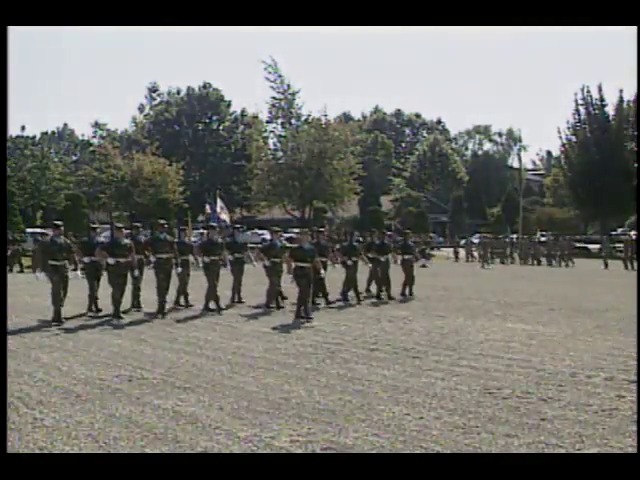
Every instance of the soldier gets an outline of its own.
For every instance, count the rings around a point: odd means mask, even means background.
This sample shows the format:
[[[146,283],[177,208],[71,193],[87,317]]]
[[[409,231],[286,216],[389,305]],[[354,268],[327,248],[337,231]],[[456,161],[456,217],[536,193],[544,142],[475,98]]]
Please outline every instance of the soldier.
[[[404,275],[400,296],[404,298],[407,297],[407,289],[408,291],[408,296],[413,298],[414,294],[413,290],[415,282],[415,262],[417,258],[417,253],[415,244],[410,239],[411,231],[407,229],[403,231],[403,236],[402,240],[397,247],[397,253],[399,254],[401,267]]]
[[[536,266],[542,266],[542,244],[541,240],[534,239],[532,240],[533,254],[533,262],[534,260]]]
[[[549,235],[545,247],[545,255],[546,263],[548,267],[554,267],[554,261],[557,255],[557,244],[556,240],[553,236]]]
[[[96,255],[105,260],[107,264],[106,268],[108,281],[112,291],[111,297],[112,305],[112,311],[111,318],[114,320],[123,320],[124,318],[121,311],[121,307],[125,292],[129,274],[132,267],[136,262],[136,254],[134,246],[132,242],[125,238],[124,229],[124,225],[117,223],[113,225],[113,237],[105,244],[98,246]],[[134,277],[140,274],[134,270]]]
[[[221,268],[228,263],[228,260],[224,242],[220,237],[217,223],[210,223],[207,228],[208,231],[207,238],[201,241],[195,249],[196,256],[200,258],[202,262],[202,266],[207,282],[207,288],[202,312],[214,312],[209,303],[215,302],[217,312],[221,314],[224,309],[220,302],[220,298],[218,292],[218,288]]]
[[[265,308],[269,309],[273,309],[275,304],[275,308],[280,309],[285,308],[281,302],[282,296],[282,277],[284,272],[283,265],[283,258],[285,254],[285,247],[280,237],[282,231],[278,226],[271,228],[271,240],[263,245],[258,253],[260,258],[263,262],[268,281],[268,285],[266,295]]]
[[[508,258],[509,264],[514,265],[516,262],[516,242],[513,236],[509,236],[507,241],[508,253]]]
[[[375,282],[377,285],[377,264],[378,260],[374,252],[375,246],[377,242],[375,238],[377,234],[376,230],[372,230],[367,233],[363,250],[364,254],[367,259],[369,267],[369,270],[365,286],[365,295],[370,296],[372,295],[371,287]]]
[[[319,259],[321,268],[315,267],[312,268],[313,273],[312,294],[312,305],[315,307],[319,306],[316,298],[323,297],[326,306],[332,305],[334,302],[330,300],[326,282],[325,273],[327,272],[329,259],[333,256],[332,248],[326,239],[325,228],[318,228],[316,231],[316,240],[312,244],[315,249]]]
[[[460,260],[459,241],[458,237],[456,235],[453,240],[453,248],[454,262],[459,264]]]
[[[310,311],[313,277],[312,270],[314,266],[323,275],[321,264],[314,246],[310,242],[309,230],[301,229],[297,238],[297,245],[290,249],[287,259],[287,272],[292,275],[298,289],[294,324],[299,325],[301,320],[311,321],[313,318]]]
[[[47,240],[39,242],[35,257],[36,278],[41,278],[44,271],[51,283],[51,299],[54,312],[53,311],[52,325],[62,325],[64,322],[62,314],[62,310],[68,291],[68,284],[69,280],[68,269],[69,262],[73,264],[76,271],[78,271],[78,267],[77,260],[74,253],[74,248],[70,241],[64,237],[64,224],[60,221],[55,221],[52,225],[52,236]]]
[[[133,311],[141,311],[143,307],[141,303],[141,290],[142,282],[144,277],[146,248],[145,244],[146,240],[141,232],[142,224],[135,222],[131,224],[131,241],[134,247],[136,254],[135,261],[132,263],[130,271],[132,288],[131,305],[130,309]]]
[[[157,231],[145,242],[145,251],[150,252],[150,259],[153,265],[156,278],[157,306],[156,315],[162,318],[166,318],[166,300],[170,287],[173,265],[178,263],[178,256],[174,238],[167,233],[168,221],[161,219],[157,223],[158,227]]]
[[[102,311],[98,304],[98,294],[103,271],[103,265],[97,254],[98,249],[102,244],[98,237],[99,225],[92,224],[89,228],[89,235],[78,243],[78,248],[84,267],[84,273],[88,288],[88,302],[87,313],[93,313],[100,314]]]
[[[356,242],[357,233],[353,232],[347,236],[345,243],[340,246],[340,253],[341,263],[345,271],[345,276],[341,293],[341,300],[345,303],[349,302],[349,294],[352,290],[356,297],[357,303],[361,304],[361,294],[358,287],[358,263],[361,258],[367,263],[359,245]]]
[[[396,300],[391,291],[390,267],[391,261],[390,256],[395,256],[393,253],[393,246],[390,240],[390,233],[385,234],[380,234],[379,239],[375,246],[374,251],[377,257],[376,290],[376,294],[375,298],[378,300],[382,300],[382,290],[386,293],[388,300]]]
[[[623,265],[625,270],[635,270],[634,257],[633,244],[634,246],[634,240],[631,235],[632,234],[627,234],[623,240]]]
[[[609,265],[608,261],[610,254],[610,239],[608,234],[604,234],[602,237],[601,249],[601,253],[603,262],[603,269],[608,271]]]
[[[242,297],[242,286],[247,256],[255,267],[255,262],[249,253],[248,244],[241,240],[242,226],[238,225],[234,225],[231,240],[227,242],[226,247],[229,254],[229,262],[232,279],[231,303],[241,304],[245,303]]]
[[[189,308],[193,307],[189,300],[189,294],[188,290],[191,270],[191,258],[194,253],[194,246],[186,237],[187,227],[181,226],[179,229],[179,237],[176,243],[176,247],[178,255],[178,263],[177,267],[178,277],[178,286],[174,303],[174,307],[180,307]],[[184,298],[184,304],[180,302]]]
[[[474,262],[473,243],[471,237],[467,237],[465,240],[464,250],[465,252],[465,263]]]
[[[489,267],[490,263],[490,255],[491,245],[490,240],[487,235],[484,234],[480,236],[478,247],[480,260],[480,268],[484,269]]]
[[[15,266],[17,264],[19,268],[19,273],[24,273],[24,265],[22,259],[23,251],[21,239],[18,235],[10,235],[8,239],[8,248],[7,259],[8,269],[9,273],[12,273]]]

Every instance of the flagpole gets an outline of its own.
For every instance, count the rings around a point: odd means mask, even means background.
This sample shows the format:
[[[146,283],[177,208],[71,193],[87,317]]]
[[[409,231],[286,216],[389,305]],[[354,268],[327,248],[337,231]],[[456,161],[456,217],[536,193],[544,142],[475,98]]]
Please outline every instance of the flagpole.
[[[519,195],[519,216],[518,239],[522,238],[523,234],[523,209],[524,187],[525,182],[524,175],[524,165],[522,159],[522,152],[521,154],[522,146],[522,138],[520,133],[519,138],[519,143],[517,151],[517,155],[519,164],[520,190]]]

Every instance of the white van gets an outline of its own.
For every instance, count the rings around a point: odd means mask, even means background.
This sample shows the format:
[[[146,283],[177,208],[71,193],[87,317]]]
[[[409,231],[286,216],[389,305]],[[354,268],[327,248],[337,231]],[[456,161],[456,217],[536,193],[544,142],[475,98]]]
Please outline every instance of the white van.
[[[22,248],[27,251],[32,251],[34,247],[34,238],[48,237],[51,233],[51,231],[47,229],[37,228],[26,228],[24,233],[25,237],[25,240],[22,245]]]

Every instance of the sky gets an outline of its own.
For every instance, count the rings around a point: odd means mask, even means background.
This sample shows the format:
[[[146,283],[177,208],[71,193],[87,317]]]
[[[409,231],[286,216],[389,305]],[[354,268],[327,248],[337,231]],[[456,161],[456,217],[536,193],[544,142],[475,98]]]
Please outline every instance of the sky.
[[[100,120],[118,129],[127,128],[150,82],[157,81],[162,88],[196,86],[206,81],[221,89],[234,108],[265,112],[269,91],[263,77],[261,61],[273,55],[294,85],[299,88],[307,110],[318,113],[325,107],[330,116],[349,110],[356,116],[378,105],[389,111],[398,108],[434,119],[440,116],[453,132],[479,124],[491,124],[496,128],[519,127],[530,156],[539,150],[558,150],[557,127],[564,126],[571,113],[574,93],[584,84],[594,87],[602,82],[608,99],[615,102],[619,88],[629,96],[637,91],[637,27],[486,27],[9,27],[9,134],[18,133],[23,124],[31,134],[54,129],[66,122],[80,133],[89,133],[91,121]]]

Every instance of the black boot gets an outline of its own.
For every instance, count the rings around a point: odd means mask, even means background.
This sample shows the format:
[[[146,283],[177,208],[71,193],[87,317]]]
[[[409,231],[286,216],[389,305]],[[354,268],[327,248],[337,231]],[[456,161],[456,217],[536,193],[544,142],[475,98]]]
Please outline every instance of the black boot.
[[[185,302],[184,307],[187,308],[192,308],[194,305],[190,303],[189,299],[189,295],[187,294],[185,294],[184,297]]]
[[[180,298],[178,295],[175,300],[173,304],[174,307],[183,307],[183,306],[180,302]]]
[[[334,304],[335,302],[331,300],[330,300],[328,296],[325,296],[324,298],[325,302],[325,306],[329,306]]]
[[[51,323],[55,326],[63,325],[64,323],[61,310],[60,308],[56,308],[58,309],[54,309],[54,314]]]
[[[98,304],[98,300],[96,299],[93,304],[93,311],[98,314],[102,313],[103,309],[100,308]]]
[[[92,298],[90,297],[89,297],[87,309],[87,313],[95,313],[94,306],[94,302]]]

